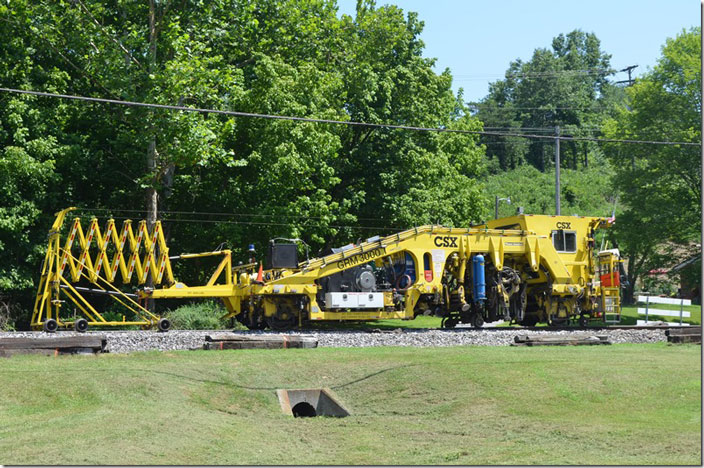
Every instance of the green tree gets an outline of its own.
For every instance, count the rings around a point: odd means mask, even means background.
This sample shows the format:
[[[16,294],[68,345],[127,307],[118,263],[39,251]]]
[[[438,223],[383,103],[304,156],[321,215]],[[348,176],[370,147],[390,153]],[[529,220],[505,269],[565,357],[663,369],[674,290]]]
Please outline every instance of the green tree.
[[[515,169],[489,176],[484,191],[489,196],[488,205],[493,217],[494,197],[511,198],[511,204],[499,202],[499,217],[514,215],[518,207],[522,207],[525,214],[555,214],[555,173],[542,173],[531,165],[525,164]],[[615,203],[611,181],[611,168],[605,160],[599,164],[595,164],[589,168],[576,170],[566,169],[561,172],[561,212],[566,215],[595,216],[610,216]]]
[[[375,233],[356,225],[362,224],[373,229],[398,228],[434,221],[458,225],[480,220],[485,205],[479,185],[483,154],[476,137],[468,134],[426,133],[146,109],[2,94],[0,145],[4,150],[0,178],[21,181],[21,170],[33,179],[2,207],[15,213],[32,204],[25,221],[6,230],[7,247],[0,246],[0,257],[20,273],[3,273],[2,290],[32,302],[27,290],[38,266],[37,258],[7,252],[41,252],[52,213],[71,204],[83,207],[83,215],[92,213],[137,219],[161,212],[173,252],[201,251],[226,241],[243,260],[245,245],[253,241],[260,251],[270,236],[301,237],[315,249],[329,243],[344,243]],[[6,86],[116,99],[271,114],[471,130],[482,128],[477,119],[467,115],[460,95],[452,95],[450,72],[433,73],[433,60],[423,56],[422,20],[393,6],[376,7],[374,1],[360,2],[356,17],[338,16],[335,0],[234,0],[130,3],[81,0],[38,3],[20,0],[0,8],[0,26],[3,38],[0,73]],[[177,277],[198,282],[203,267],[176,265]],[[163,211],[232,213],[225,224],[222,217],[201,214],[196,218]],[[13,235],[28,229],[25,251],[14,247]]]
[[[526,62],[517,59],[511,63],[503,79],[490,84],[490,90],[487,97],[474,105],[478,116],[488,130],[504,132],[518,132],[521,128],[526,129],[523,133],[553,134],[556,126],[561,126],[561,133],[576,136],[593,136],[593,132],[620,101],[622,96],[615,87],[607,82],[606,77],[611,73],[610,56],[601,50],[598,38],[592,33],[575,30],[565,35],[561,34],[554,38],[551,49],[541,48],[535,50],[530,60]],[[552,166],[554,158],[552,146],[542,139],[505,138],[487,135],[481,139],[487,146],[487,154],[492,172],[514,168],[524,161],[543,171]],[[599,150],[586,142],[563,142],[561,166],[574,169],[588,166],[589,154]]]
[[[654,254],[665,241],[686,242],[697,238],[701,230],[701,168],[699,163],[700,147],[679,145],[611,145],[607,150],[616,170],[614,182],[626,207],[624,215],[616,224],[617,242],[629,260],[629,274],[632,284],[651,268],[669,263],[666,259]],[[621,111],[617,117],[606,122],[604,130],[607,137],[621,139],[692,142],[701,142],[700,128],[701,94],[700,28],[694,28],[666,41],[657,66],[627,90],[629,101],[628,108]]]

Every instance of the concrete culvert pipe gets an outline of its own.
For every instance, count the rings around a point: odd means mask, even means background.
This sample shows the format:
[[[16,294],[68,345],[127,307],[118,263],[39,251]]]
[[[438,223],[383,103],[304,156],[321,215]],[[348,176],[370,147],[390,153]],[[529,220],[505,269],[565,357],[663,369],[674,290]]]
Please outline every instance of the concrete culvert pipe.
[[[313,417],[317,416],[315,408],[310,404],[306,402],[301,402],[292,407],[292,412],[294,417]]]

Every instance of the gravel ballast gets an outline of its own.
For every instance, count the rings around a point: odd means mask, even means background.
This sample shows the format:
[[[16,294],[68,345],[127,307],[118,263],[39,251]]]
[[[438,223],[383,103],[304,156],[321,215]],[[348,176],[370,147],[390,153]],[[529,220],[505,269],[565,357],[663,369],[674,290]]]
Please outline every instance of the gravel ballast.
[[[506,330],[483,330],[465,329],[443,330],[424,330],[406,329],[402,330],[378,332],[322,331],[253,332],[232,332],[240,334],[260,335],[281,333],[311,336],[317,338],[319,347],[361,347],[388,346],[439,347],[469,345],[492,346],[508,346],[513,343],[516,335],[563,336],[578,335],[605,335],[613,343],[648,343],[666,341],[665,329],[654,329],[574,330],[542,331],[514,329]],[[113,353],[124,353],[156,350],[160,351],[202,349],[207,334],[228,332],[224,330],[215,331],[197,330],[172,330],[165,333],[153,331],[113,331],[99,330],[86,333],[104,335],[108,338],[106,351]],[[52,337],[82,335],[72,331],[61,331],[53,334],[41,332],[0,332],[0,338],[15,337],[50,338]]]

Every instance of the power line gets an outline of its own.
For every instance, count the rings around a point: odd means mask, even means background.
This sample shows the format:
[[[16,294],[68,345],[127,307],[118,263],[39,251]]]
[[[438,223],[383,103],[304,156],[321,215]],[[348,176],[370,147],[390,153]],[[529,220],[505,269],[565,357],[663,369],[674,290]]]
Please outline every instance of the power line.
[[[247,217],[285,218],[316,219],[326,219],[325,217],[319,216],[294,215],[276,214],[262,214],[240,213],[207,212],[187,211],[178,211],[160,210],[159,212],[163,214],[193,215],[204,216],[221,216],[234,217],[238,216]],[[146,213],[146,210],[122,209],[98,208],[80,208],[80,211],[88,212],[93,211],[124,213]],[[388,221],[386,218],[374,218],[358,217],[357,220],[378,221]]]
[[[163,219],[162,217],[161,221],[171,223],[196,223],[200,224],[205,223],[223,224],[244,225],[272,226],[299,227],[291,223],[258,222],[252,221],[213,220],[199,219]],[[314,228],[356,229],[383,231],[399,231],[403,229],[397,228],[380,227],[366,226],[334,225],[330,224],[305,224],[301,227]],[[131,218],[125,217],[112,217],[112,219],[119,220],[128,220]]]
[[[547,77],[569,75],[597,75],[601,74],[606,75],[610,75],[616,73],[616,70],[609,70],[594,68],[595,69],[571,70],[563,70],[527,72],[512,73],[510,72],[505,73],[483,74],[461,74],[453,75],[453,78],[468,79],[477,79],[506,76],[506,78],[525,77]]]
[[[435,128],[390,124],[381,124],[353,121],[348,121],[292,116],[278,115],[210,109],[171,105],[119,100],[34,91],[0,87],[0,92],[5,92],[92,102],[113,104],[136,107],[152,108],[209,114],[216,114],[243,117],[262,118],[266,119],[353,126],[371,128],[380,128],[429,132],[503,136],[510,136],[540,139],[555,139],[555,136],[529,134],[507,133],[452,129],[440,127]],[[584,137],[558,137],[562,140],[587,141],[610,143],[639,144],[699,146],[702,143],[685,142],[607,139],[603,139]]]
[[[609,109],[612,107],[604,106],[592,106],[576,107],[572,106],[568,107],[533,107],[513,106],[509,106],[489,105],[481,103],[467,103],[468,106],[479,109],[492,109],[515,110],[539,110],[543,111],[566,110],[600,110]]]
[[[485,126],[483,130],[502,130],[525,131],[541,131],[550,132],[554,133],[555,129],[554,127],[511,127],[491,127]],[[572,127],[566,126],[565,128],[571,131],[601,131],[601,127]]]

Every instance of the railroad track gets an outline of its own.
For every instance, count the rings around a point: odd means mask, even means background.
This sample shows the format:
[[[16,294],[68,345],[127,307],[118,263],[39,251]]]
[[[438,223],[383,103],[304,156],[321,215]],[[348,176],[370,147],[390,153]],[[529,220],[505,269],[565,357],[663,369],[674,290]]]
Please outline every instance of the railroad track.
[[[674,327],[666,325],[655,325],[651,326],[635,325],[606,325],[602,326],[577,327],[567,326],[540,327],[536,326],[486,326],[478,329],[473,327],[457,327],[450,329],[440,328],[442,327],[430,328],[399,327],[392,329],[386,328],[382,329],[378,328],[332,328],[328,329],[306,328],[296,328],[281,330],[265,330],[264,333],[299,333],[303,332],[314,333],[340,332],[359,333],[392,333],[398,330],[405,332],[410,332],[445,331],[450,332],[505,331],[509,332],[514,331],[542,331],[546,332],[557,331],[587,332],[591,331],[608,330],[665,330],[680,327]],[[253,333],[263,333],[260,331],[250,331]],[[237,331],[240,333],[248,333],[248,331]]]
[[[0,332],[0,338],[34,338],[44,340],[61,339],[78,335],[85,338],[93,336],[104,335],[107,341],[105,352],[119,353],[156,350],[160,351],[202,349],[208,335],[215,334],[266,339],[270,335],[310,336],[318,341],[318,347],[348,347],[393,346],[426,347],[469,345],[510,346],[517,335],[537,335],[557,338],[592,334],[597,335],[609,335],[608,339],[615,343],[641,343],[666,341],[665,330],[660,327],[650,327],[618,326],[620,327],[558,328],[536,327],[495,327],[478,329],[468,328],[440,329],[436,328],[376,329],[300,329],[269,331],[238,331],[234,333],[230,330],[171,330],[167,332],[132,330],[90,330],[83,335],[73,331],[64,331],[52,334],[41,332]]]
[[[516,331],[541,331],[545,332],[558,331],[586,332],[604,330],[657,330],[678,329],[680,328],[666,325],[654,325],[650,326],[638,325],[612,325],[581,327],[565,326],[558,326],[548,327],[511,325],[513,326],[486,326],[478,329],[473,327],[459,327],[448,329],[439,327],[433,328],[398,327],[392,329],[388,328],[296,328],[269,330],[234,330],[230,328],[206,330],[191,330],[201,333],[220,333],[230,331],[243,334],[259,334],[276,333],[280,334],[291,333],[391,333],[400,331],[407,332],[445,331],[452,332],[503,331],[507,332]],[[140,331],[145,332],[170,333],[153,330],[133,330],[105,329],[91,328],[88,333],[133,334]],[[16,334],[36,333],[41,334],[45,332],[11,331],[1,333],[7,337]],[[67,333],[76,334],[73,330],[58,330],[55,335],[60,336]],[[189,331],[174,329],[170,331],[178,332]]]
[[[486,330],[490,331],[497,330],[517,330],[540,331],[579,331],[602,330],[649,330],[668,329],[675,328],[667,325],[655,325],[651,326],[637,325],[605,325],[603,326],[575,327],[539,327],[535,326],[531,327],[518,326],[502,327],[484,327],[480,330]],[[471,329],[475,331],[479,329]]]

